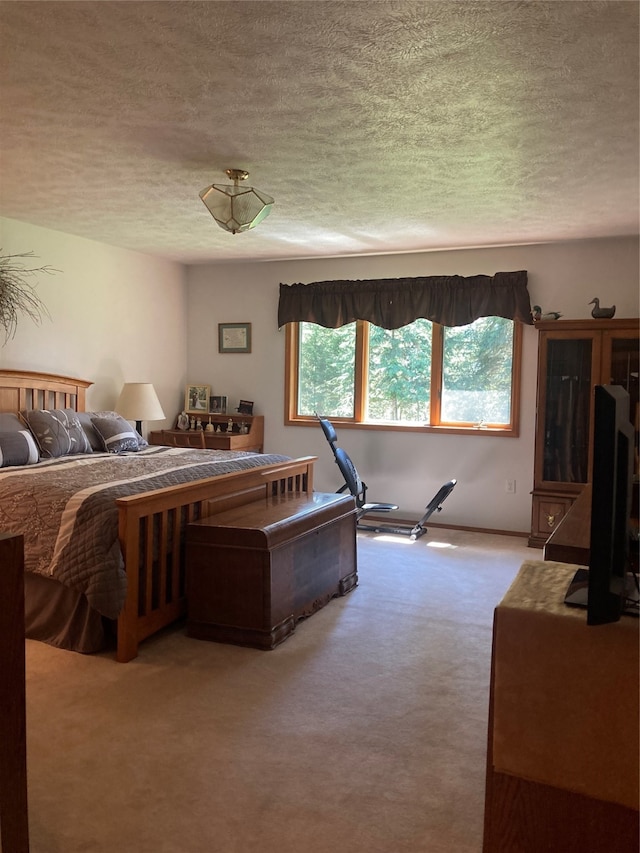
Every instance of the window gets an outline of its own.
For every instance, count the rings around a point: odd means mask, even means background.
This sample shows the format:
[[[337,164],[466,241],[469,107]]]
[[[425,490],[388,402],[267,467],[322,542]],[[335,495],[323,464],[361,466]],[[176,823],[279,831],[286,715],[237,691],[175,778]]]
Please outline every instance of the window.
[[[375,428],[478,432],[516,436],[518,431],[519,387],[521,344],[521,323],[500,317],[483,317],[466,326],[445,327],[421,318],[395,331],[383,329],[361,320],[333,330],[305,322],[287,324],[287,363],[286,402],[288,423],[315,423],[315,412],[344,424],[352,423]]]

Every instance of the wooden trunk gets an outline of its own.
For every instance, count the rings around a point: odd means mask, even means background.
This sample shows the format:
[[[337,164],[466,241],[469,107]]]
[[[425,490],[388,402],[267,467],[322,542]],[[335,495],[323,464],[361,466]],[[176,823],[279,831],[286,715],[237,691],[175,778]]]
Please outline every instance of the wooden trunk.
[[[117,661],[126,662],[137,656],[139,642],[183,616],[186,611],[185,585],[186,579],[185,530],[188,523],[245,504],[253,505],[259,500],[292,492],[305,493],[313,489],[313,456],[217,476],[117,499],[116,504],[119,510],[119,534],[127,576],[127,595],[124,607],[118,619],[118,638]],[[153,545],[157,535],[160,542],[157,555]]]
[[[293,633],[297,620],[311,615],[337,595],[344,595],[357,585],[356,534],[355,504],[352,497],[335,494],[294,494],[288,493],[244,505],[189,524],[187,531],[187,634],[194,638],[272,649]]]

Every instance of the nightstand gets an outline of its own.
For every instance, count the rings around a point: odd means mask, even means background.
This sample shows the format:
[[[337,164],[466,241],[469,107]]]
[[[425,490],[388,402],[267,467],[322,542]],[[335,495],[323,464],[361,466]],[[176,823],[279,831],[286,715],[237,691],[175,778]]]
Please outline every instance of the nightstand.
[[[202,416],[203,427],[206,427],[210,420],[215,429],[218,425],[222,432],[204,430],[205,442],[207,449],[254,451],[262,453],[264,436],[264,417],[259,415],[224,415],[220,414],[208,415]],[[159,430],[150,432],[148,440],[151,445],[164,445],[174,443],[167,437],[184,432],[179,430]],[[232,432],[227,431],[229,419],[234,423]],[[245,424],[248,430],[245,434],[240,432],[241,424]]]

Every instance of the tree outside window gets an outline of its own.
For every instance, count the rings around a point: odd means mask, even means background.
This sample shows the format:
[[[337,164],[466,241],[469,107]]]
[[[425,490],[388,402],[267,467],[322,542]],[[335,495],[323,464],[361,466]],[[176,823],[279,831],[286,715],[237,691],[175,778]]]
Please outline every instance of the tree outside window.
[[[437,429],[441,431],[481,431],[505,435],[517,435],[521,338],[521,324],[499,317],[483,317],[466,326],[446,327],[421,319],[395,330],[385,330],[361,320],[333,330],[309,323],[290,323],[287,328],[287,410],[289,423],[315,423],[315,412],[347,425],[351,423],[364,427],[398,429]]]

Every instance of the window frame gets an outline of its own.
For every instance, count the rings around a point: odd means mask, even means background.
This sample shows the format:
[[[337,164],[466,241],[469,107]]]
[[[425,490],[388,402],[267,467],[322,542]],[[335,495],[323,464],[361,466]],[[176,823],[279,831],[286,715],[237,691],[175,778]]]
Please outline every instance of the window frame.
[[[363,420],[366,409],[366,368],[369,352],[369,321],[356,320],[354,396],[354,418],[333,417],[330,413],[323,413],[341,427],[375,430],[512,437],[519,437],[522,357],[522,322],[513,319],[511,391],[511,425],[459,423],[441,423],[441,396],[445,326],[433,322],[430,409],[430,424],[417,424]],[[299,340],[299,322],[292,322],[285,325],[285,404],[284,425],[307,426],[318,426],[315,416],[297,414],[298,404]]]

